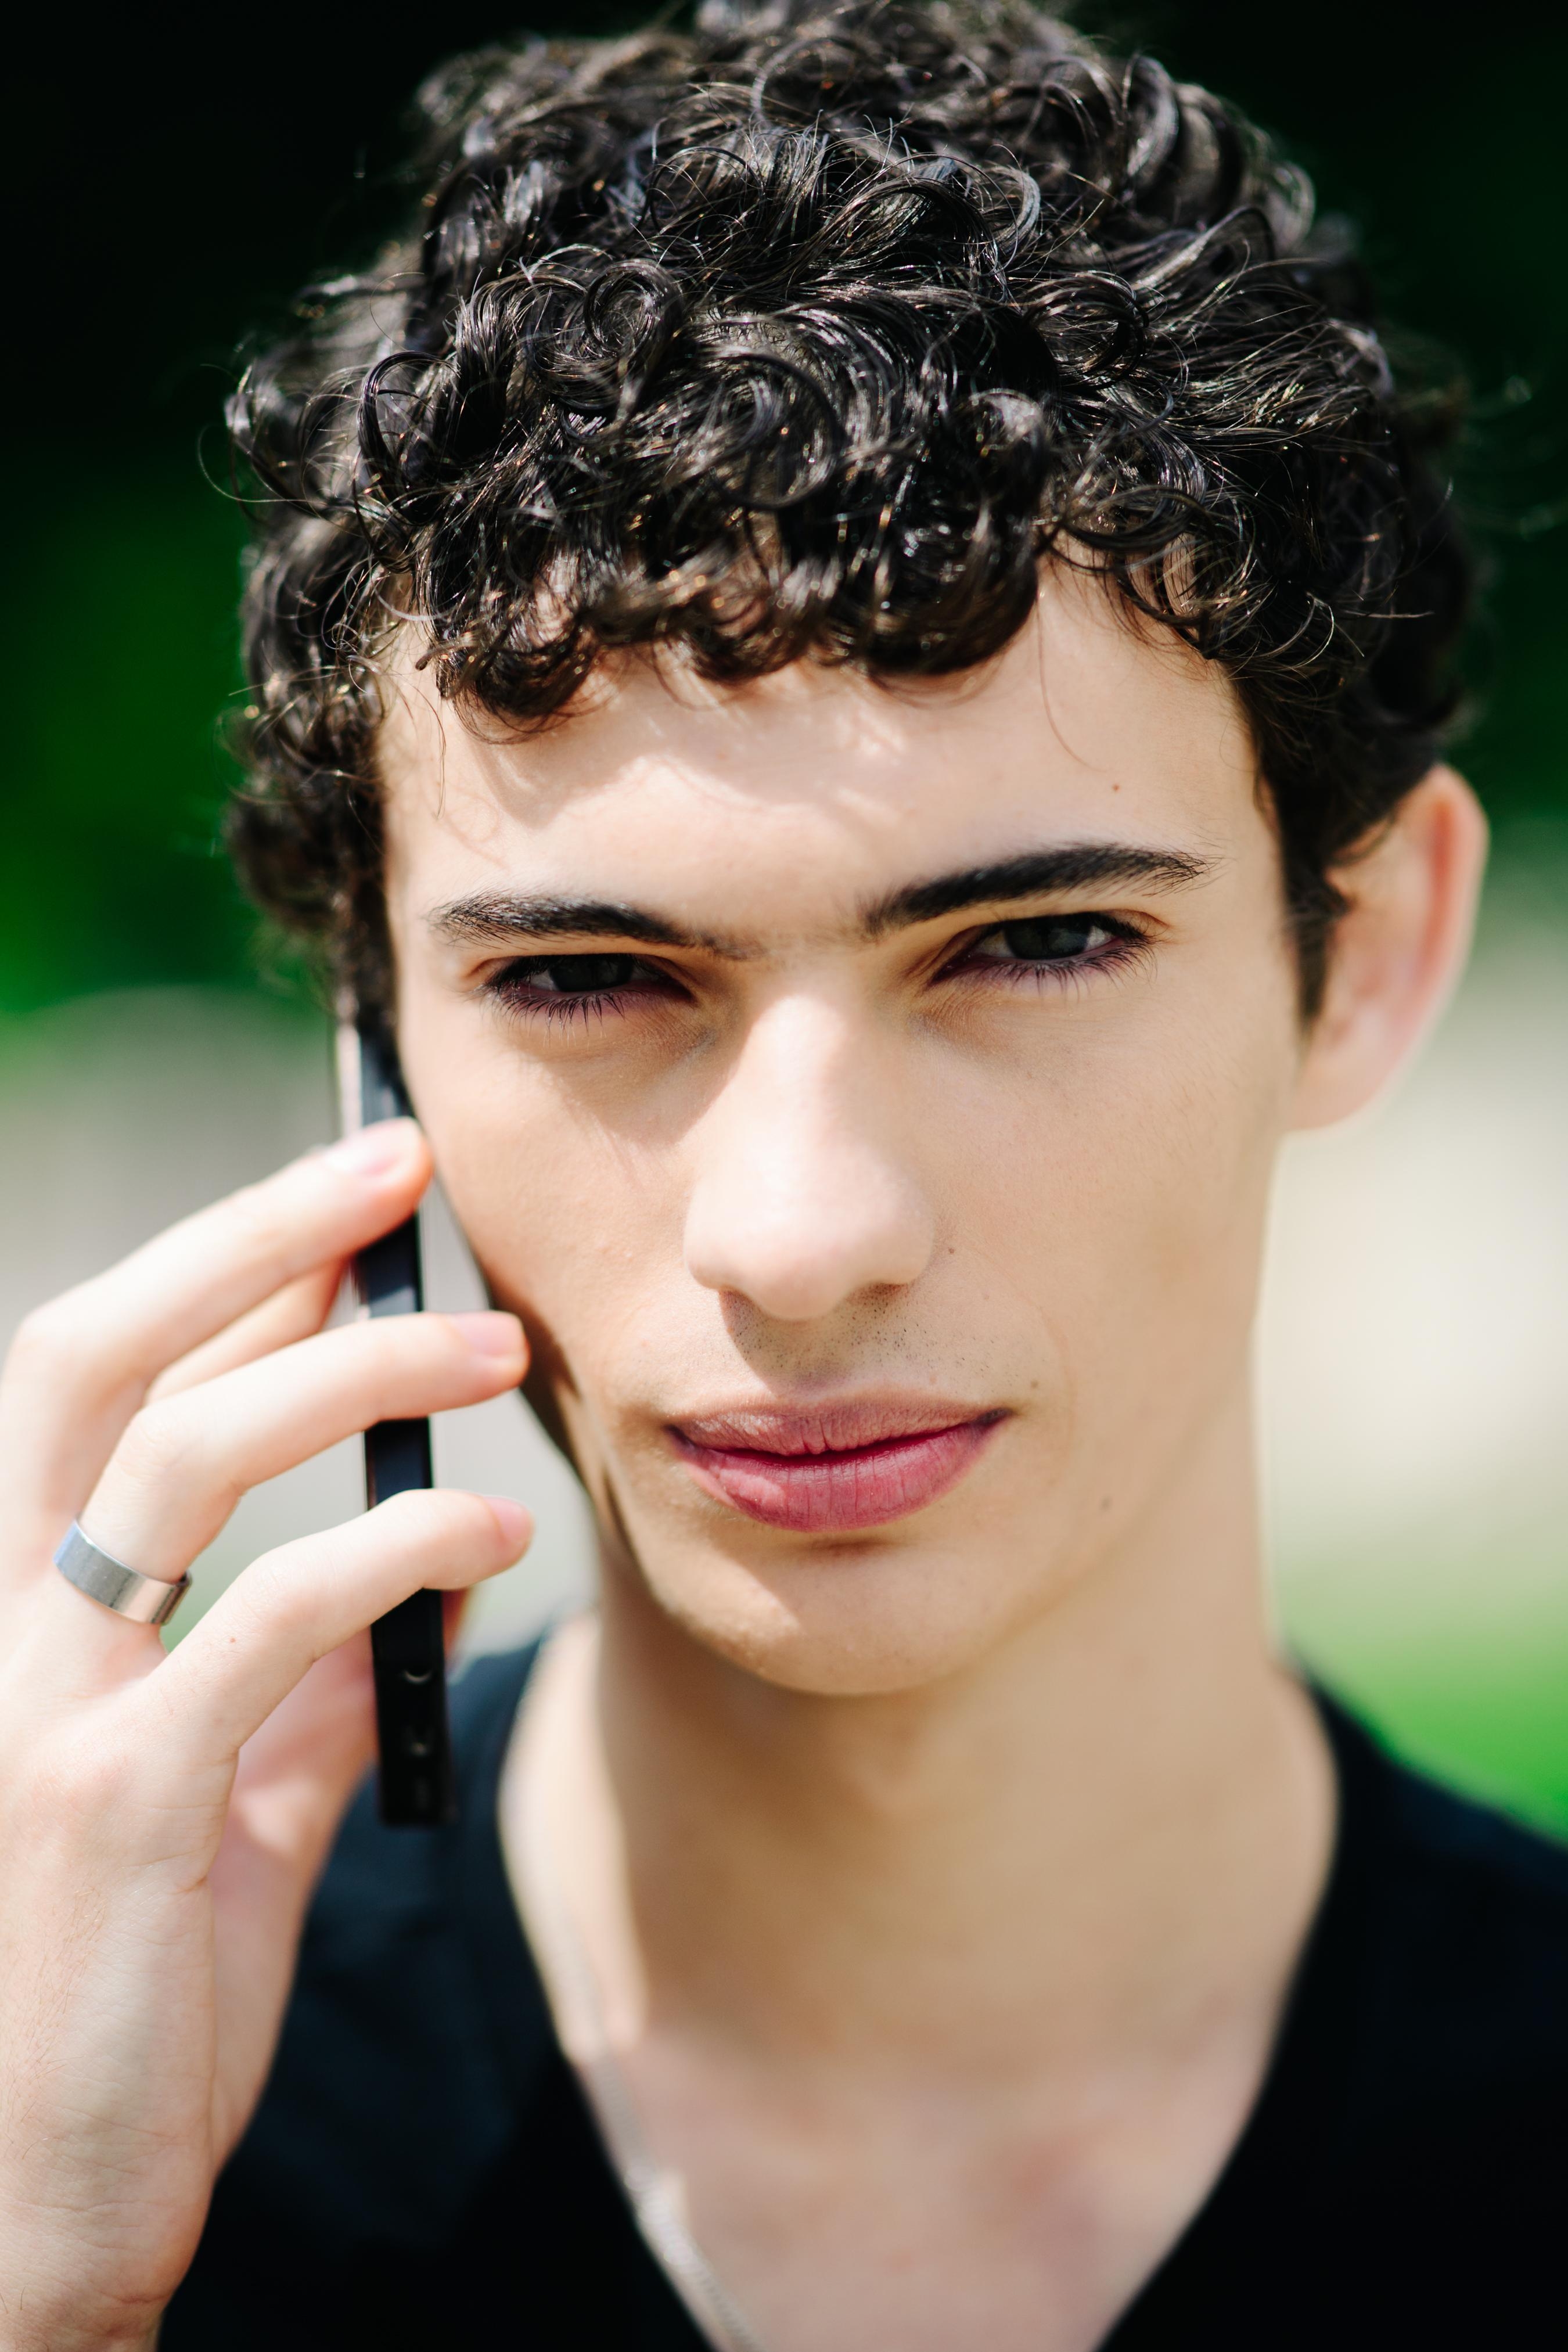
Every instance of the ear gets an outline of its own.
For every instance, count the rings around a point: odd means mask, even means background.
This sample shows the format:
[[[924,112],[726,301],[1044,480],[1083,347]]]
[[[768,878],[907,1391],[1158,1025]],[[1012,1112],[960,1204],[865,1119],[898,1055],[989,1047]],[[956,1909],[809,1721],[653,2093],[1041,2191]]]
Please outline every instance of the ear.
[[[1289,1125],[1299,1129],[1331,1125],[1364,1107],[1403,1065],[1438,1015],[1465,966],[1487,851],[1487,824],[1473,791],[1454,770],[1438,765],[1409,793],[1373,846],[1333,874],[1349,904],[1333,934],[1324,1003],[1306,1043]]]

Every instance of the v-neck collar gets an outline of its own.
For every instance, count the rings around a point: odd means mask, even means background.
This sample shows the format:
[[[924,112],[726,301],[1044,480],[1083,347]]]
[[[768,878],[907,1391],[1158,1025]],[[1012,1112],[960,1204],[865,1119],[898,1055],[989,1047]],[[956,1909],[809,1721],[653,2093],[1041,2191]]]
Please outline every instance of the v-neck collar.
[[[1340,1801],[1334,1855],[1268,2064],[1247,2119],[1200,2208],[1100,2346],[1100,2352],[1165,2352],[1188,2339],[1188,2320],[1222,2295],[1238,2247],[1251,2247],[1289,2221],[1313,2164],[1330,2164],[1355,2067],[1362,1929],[1369,1896],[1369,1812],[1375,1803],[1376,1754],[1365,1734],[1321,1694],[1314,1694],[1333,1756]],[[538,1642],[505,1664],[504,1685],[490,1696],[483,1738],[473,1759],[451,1895],[468,1945],[499,2065],[520,2112],[533,2103],[547,2068],[577,2080],[558,2040],[543,1983],[514,1899],[502,1843],[499,1810],[500,1780],[521,1701],[542,1645]],[[592,2145],[625,2212],[627,2232],[653,2265],[613,2161],[594,2122]],[[692,2322],[692,2345],[706,2341]]]

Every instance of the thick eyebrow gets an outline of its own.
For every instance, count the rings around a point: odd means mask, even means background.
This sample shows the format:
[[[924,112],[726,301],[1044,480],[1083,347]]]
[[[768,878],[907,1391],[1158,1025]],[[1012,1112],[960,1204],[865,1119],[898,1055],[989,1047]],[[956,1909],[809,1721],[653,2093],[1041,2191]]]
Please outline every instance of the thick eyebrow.
[[[752,951],[737,940],[695,929],[630,904],[559,898],[519,892],[469,895],[436,908],[427,919],[432,929],[455,942],[479,944],[507,941],[622,939],[648,945],[701,950],[736,960]]]
[[[862,917],[863,929],[872,938],[963,910],[1048,894],[1132,886],[1148,891],[1178,888],[1197,883],[1213,872],[1212,861],[1184,851],[1112,842],[1087,842],[1033,852],[907,885],[867,907]]]
[[[868,940],[969,908],[1087,888],[1136,886],[1145,890],[1174,888],[1198,882],[1212,871],[1211,861],[1184,851],[1091,841],[1033,852],[909,884],[862,908],[856,929]],[[637,905],[511,891],[471,894],[435,908],[427,919],[433,930],[454,942],[479,945],[542,941],[617,940],[709,953],[733,961],[757,954],[757,948],[733,937],[700,930]]]

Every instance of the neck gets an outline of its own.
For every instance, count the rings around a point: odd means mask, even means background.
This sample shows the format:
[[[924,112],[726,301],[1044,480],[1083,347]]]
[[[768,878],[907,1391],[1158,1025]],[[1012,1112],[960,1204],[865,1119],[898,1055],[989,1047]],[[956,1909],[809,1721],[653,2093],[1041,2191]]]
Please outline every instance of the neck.
[[[1271,2024],[1322,1881],[1331,1811],[1328,1766],[1311,1709],[1271,1659],[1261,1595],[1246,1404],[1240,1398],[1158,1510],[991,1654],[932,1685],[888,1696],[825,1697],[764,1685],[692,1641],[624,1571],[608,1575],[600,1625],[565,1643],[534,1717],[533,1756],[567,1902],[588,1948],[612,2039],[629,2047],[650,2031],[693,2029],[800,2065],[854,2048],[858,2061],[1085,2070],[1192,2037],[1219,2008]]]

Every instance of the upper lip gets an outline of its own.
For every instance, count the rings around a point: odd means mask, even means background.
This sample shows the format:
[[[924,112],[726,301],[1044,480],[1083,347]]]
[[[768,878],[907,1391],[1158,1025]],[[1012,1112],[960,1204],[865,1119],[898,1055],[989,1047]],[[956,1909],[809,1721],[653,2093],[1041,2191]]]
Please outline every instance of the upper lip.
[[[828,1401],[807,1406],[742,1404],[696,1416],[680,1416],[666,1425],[694,1446],[805,1459],[851,1451],[1002,1416],[1001,1409],[952,1400],[885,1394]]]

